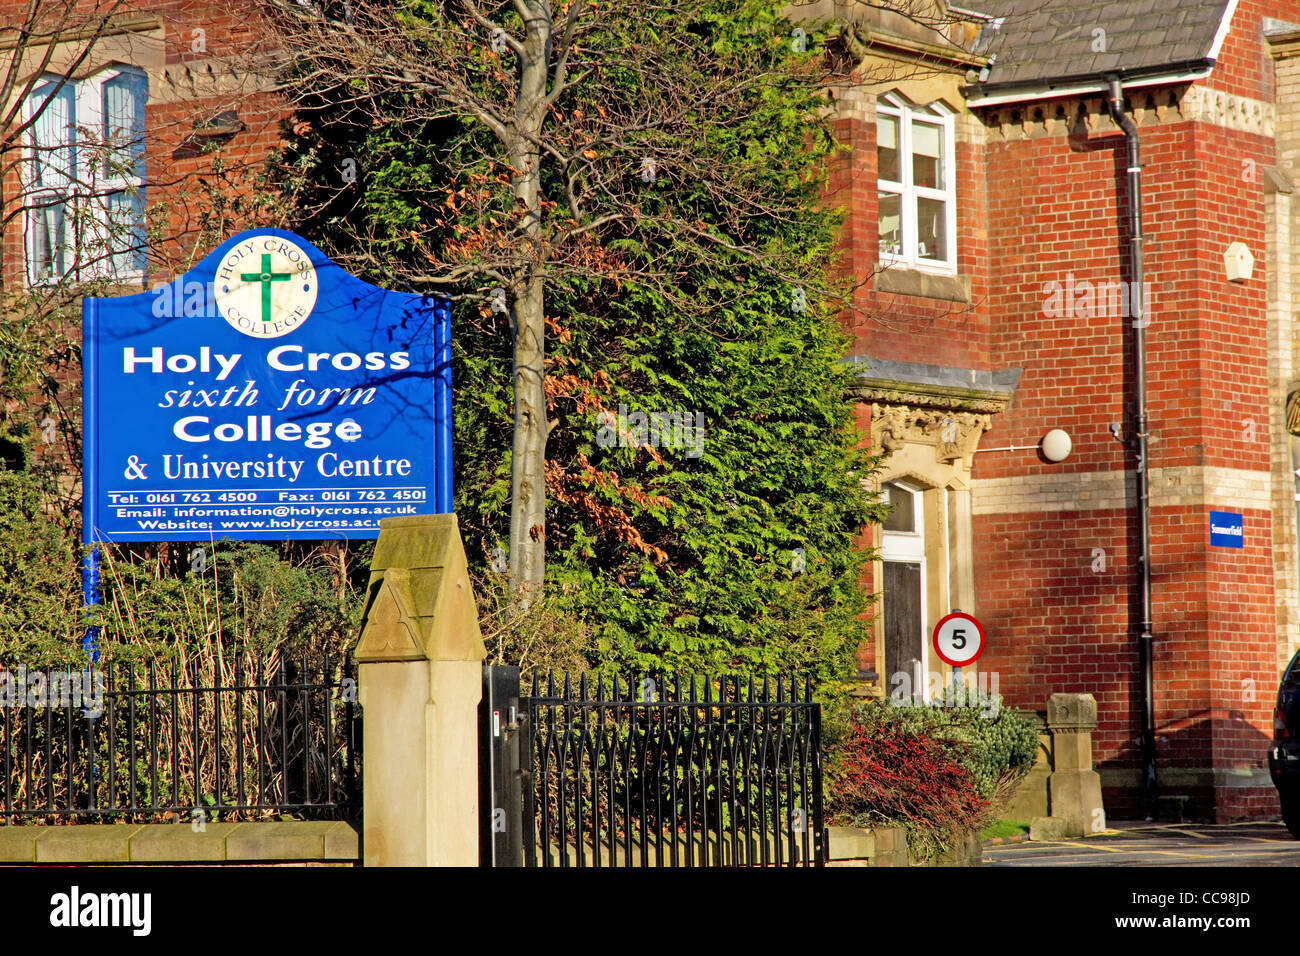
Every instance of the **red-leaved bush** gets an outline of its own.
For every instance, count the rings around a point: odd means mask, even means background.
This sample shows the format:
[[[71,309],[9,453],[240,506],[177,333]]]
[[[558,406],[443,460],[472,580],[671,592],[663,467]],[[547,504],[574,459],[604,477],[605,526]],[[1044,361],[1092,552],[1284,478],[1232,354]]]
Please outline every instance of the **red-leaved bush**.
[[[855,826],[902,825],[907,828],[909,847],[915,857],[927,857],[952,847],[962,835],[981,825],[989,804],[979,793],[973,776],[957,762],[962,743],[905,732],[886,723],[868,728],[854,721],[851,732],[841,743],[827,769],[829,817],[834,824]]]

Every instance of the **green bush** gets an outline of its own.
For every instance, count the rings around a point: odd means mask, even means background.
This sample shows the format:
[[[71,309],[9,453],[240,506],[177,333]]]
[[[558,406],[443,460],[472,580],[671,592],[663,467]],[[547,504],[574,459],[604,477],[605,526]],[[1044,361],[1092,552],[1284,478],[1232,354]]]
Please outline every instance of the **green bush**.
[[[255,543],[221,543],[154,548],[136,553],[110,546],[102,549],[101,602],[94,619],[101,626],[100,651],[106,657],[135,656],[160,658],[206,656],[220,650],[265,655],[275,651],[341,657],[357,638],[363,593],[359,579],[365,571],[364,552],[348,563],[348,552],[309,551],[291,559],[282,549]],[[42,667],[79,662],[86,619],[81,590],[82,549],[77,531],[61,520],[56,481],[34,472],[0,470],[0,663]],[[202,551],[201,559],[188,557],[197,549]]]
[[[1000,697],[981,698],[975,706],[903,706],[879,699],[854,705],[846,725],[833,727],[827,747],[827,802],[833,821],[849,825],[902,825],[908,830],[909,844],[915,856],[926,857],[950,848],[963,833],[979,830],[995,821],[1034,762],[1038,744],[1036,721],[1029,715],[1002,706]]]
[[[51,507],[52,488],[33,473],[0,469],[0,662],[20,661],[36,668],[72,661],[71,655],[79,651],[78,638],[83,625],[78,541],[57,522]]]

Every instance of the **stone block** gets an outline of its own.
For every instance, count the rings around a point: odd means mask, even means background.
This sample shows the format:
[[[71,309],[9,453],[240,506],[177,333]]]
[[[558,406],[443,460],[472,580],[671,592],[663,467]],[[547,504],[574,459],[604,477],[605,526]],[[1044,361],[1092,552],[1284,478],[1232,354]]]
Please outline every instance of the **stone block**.
[[[189,820],[176,823],[143,825],[131,838],[129,850],[131,862],[207,862],[224,861],[226,857],[225,837],[239,824],[212,822],[205,823],[203,831],[195,832]]]
[[[331,824],[324,837],[324,849],[325,859],[343,861],[358,862],[360,858],[360,846],[358,830],[351,824],[339,820]]]
[[[139,824],[102,824],[94,825],[60,826],[44,828],[46,832],[36,841],[36,861],[40,863],[121,863],[130,862],[130,841],[133,835],[143,827]]]
[[[1066,838],[1066,828],[1065,821],[1050,816],[1033,818],[1030,825],[1030,840],[1052,842],[1059,841]]]
[[[1053,751],[1054,759],[1054,768],[1055,772],[1070,771],[1092,771],[1092,748],[1090,731],[1055,730]]]
[[[1026,777],[1017,788],[1015,795],[1001,814],[1003,818],[1014,820],[1028,820],[1038,816],[1046,816],[1050,814],[1048,781],[1051,773],[1047,770],[1034,768]]]
[[[1094,770],[1056,770],[1049,779],[1049,788],[1051,816],[1064,822],[1068,836],[1081,836],[1092,831],[1094,821],[1101,819],[1102,799],[1100,777]]]
[[[876,845],[875,832],[867,828],[828,826],[828,859],[833,860],[868,860],[876,856]]]
[[[1051,694],[1048,707],[1047,720],[1048,727],[1053,731],[1072,729],[1079,730],[1094,730],[1098,724],[1096,699],[1090,694],[1064,693]]]
[[[334,824],[330,822],[283,821],[239,824],[226,836],[226,859],[245,861],[272,860],[326,860],[325,841]]]
[[[16,825],[0,827],[0,863],[30,863],[36,860],[36,842],[39,836],[49,831],[49,827],[25,825]]]

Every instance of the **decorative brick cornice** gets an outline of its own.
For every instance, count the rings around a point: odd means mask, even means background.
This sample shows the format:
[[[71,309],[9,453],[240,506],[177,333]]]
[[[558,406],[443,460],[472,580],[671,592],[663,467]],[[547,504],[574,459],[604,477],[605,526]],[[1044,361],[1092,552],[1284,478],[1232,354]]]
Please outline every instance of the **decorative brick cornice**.
[[[1216,90],[1200,85],[1189,84],[1178,87],[1128,91],[1132,113],[1138,126],[1167,125],[1190,122],[1200,122],[1235,131],[1246,132],[1270,138],[1274,136],[1277,109],[1273,104]],[[983,120],[990,141],[1010,141],[1055,136],[1076,136],[1119,131],[1110,116],[1105,99],[1100,93],[1084,97],[1071,97],[1043,103],[1011,104],[976,110]]]
[[[248,65],[212,57],[167,65],[157,90],[150,90],[150,101],[162,103],[219,97],[241,96],[259,92],[269,92],[277,87],[271,75],[259,75],[257,71],[248,69]]]
[[[1270,138],[1274,136],[1276,108],[1273,104],[1216,90],[1200,85],[1193,85],[1183,94],[1180,110],[1185,120],[1205,123],[1236,131],[1252,133]]]

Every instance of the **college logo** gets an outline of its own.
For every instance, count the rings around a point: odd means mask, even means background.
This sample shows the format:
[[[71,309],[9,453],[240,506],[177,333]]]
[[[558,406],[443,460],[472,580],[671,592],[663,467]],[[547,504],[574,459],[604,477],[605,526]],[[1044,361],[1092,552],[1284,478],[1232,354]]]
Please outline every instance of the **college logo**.
[[[246,335],[262,338],[277,338],[292,332],[305,322],[315,305],[318,292],[317,275],[307,252],[290,240],[274,236],[260,236],[239,243],[228,252],[219,265],[214,280],[215,299],[219,312],[231,326]]]

